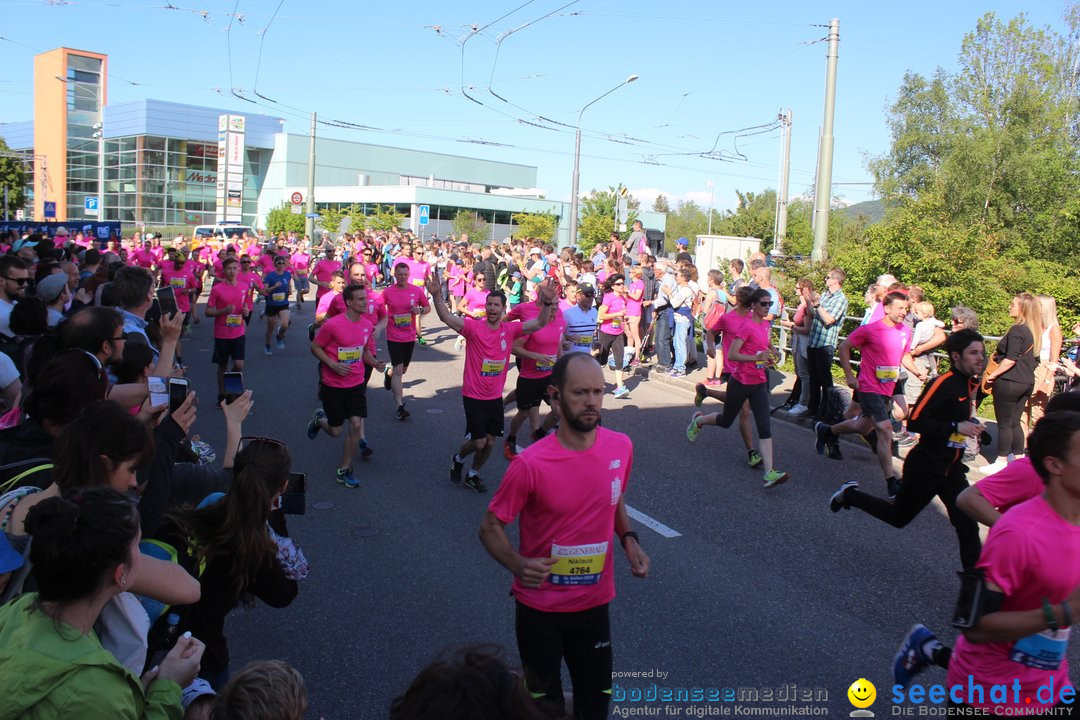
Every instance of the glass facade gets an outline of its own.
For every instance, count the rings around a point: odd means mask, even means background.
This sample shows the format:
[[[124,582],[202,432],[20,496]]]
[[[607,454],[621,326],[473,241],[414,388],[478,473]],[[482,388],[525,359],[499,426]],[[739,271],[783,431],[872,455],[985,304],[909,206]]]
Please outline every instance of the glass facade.
[[[149,136],[109,138],[105,143],[105,180],[104,219],[146,225],[187,226],[215,223],[218,148],[216,143]],[[272,151],[268,149],[247,148],[245,157],[243,219],[244,224],[255,225],[258,189],[268,167]]]
[[[102,63],[101,59],[69,54],[66,67],[67,145],[67,183],[66,192],[67,216],[71,218],[84,218],[86,197],[99,197],[101,135]]]

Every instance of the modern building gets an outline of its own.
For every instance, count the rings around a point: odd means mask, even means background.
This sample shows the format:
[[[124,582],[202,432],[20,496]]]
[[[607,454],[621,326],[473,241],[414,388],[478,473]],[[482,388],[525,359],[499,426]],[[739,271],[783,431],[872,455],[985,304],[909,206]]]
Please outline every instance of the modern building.
[[[33,158],[33,172],[28,185],[28,219],[64,222],[115,221],[138,227],[170,229],[229,219],[262,228],[271,209],[307,202],[309,137],[283,132],[283,118],[151,99],[111,105],[107,101],[107,56],[61,47],[34,57],[34,121],[0,125],[0,135],[12,149]],[[486,223],[492,240],[513,235],[513,213],[550,213],[559,218],[559,244],[568,244],[569,203],[544,199],[537,186],[537,167],[526,165],[326,138],[316,138],[315,209],[360,207],[366,214],[390,206],[406,218],[405,225],[419,233],[449,235],[453,217],[464,209]],[[663,230],[666,215],[645,211],[639,215],[647,227]]]

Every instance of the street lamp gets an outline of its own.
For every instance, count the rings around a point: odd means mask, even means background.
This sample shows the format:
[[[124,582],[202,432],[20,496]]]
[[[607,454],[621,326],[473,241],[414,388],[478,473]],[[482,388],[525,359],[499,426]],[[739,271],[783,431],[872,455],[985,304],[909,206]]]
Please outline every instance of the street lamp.
[[[581,137],[581,122],[584,111],[593,104],[622,87],[637,80],[639,76],[634,73],[621,83],[586,104],[579,113],[576,132],[571,204],[570,233],[569,243],[575,246],[577,241],[578,215],[579,171]]]

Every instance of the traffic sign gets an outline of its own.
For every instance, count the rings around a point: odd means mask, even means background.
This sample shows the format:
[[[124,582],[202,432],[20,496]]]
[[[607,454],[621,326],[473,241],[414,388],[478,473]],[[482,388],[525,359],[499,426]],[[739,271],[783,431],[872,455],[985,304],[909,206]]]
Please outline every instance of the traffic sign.
[[[321,216],[317,213],[308,213],[304,215],[307,218],[317,219]]]
[[[302,204],[303,200],[303,195],[298,191],[294,191],[291,195],[290,199],[292,204],[297,205]]]
[[[95,217],[99,215],[99,199],[95,196],[86,196],[84,200],[84,212],[87,217]]]
[[[419,205],[419,225],[424,226],[429,224],[430,209],[430,205]]]
[[[43,213],[45,218],[56,218],[56,201],[43,201]]]
[[[292,214],[303,214],[303,209],[302,205],[298,204],[291,205],[291,210]]]

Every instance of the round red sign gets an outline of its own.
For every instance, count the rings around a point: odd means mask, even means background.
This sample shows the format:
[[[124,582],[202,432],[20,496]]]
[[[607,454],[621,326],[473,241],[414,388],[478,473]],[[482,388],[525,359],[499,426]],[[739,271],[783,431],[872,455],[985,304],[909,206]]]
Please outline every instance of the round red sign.
[[[291,198],[291,202],[298,205],[303,202],[303,197],[301,193],[297,191],[292,193]]]

